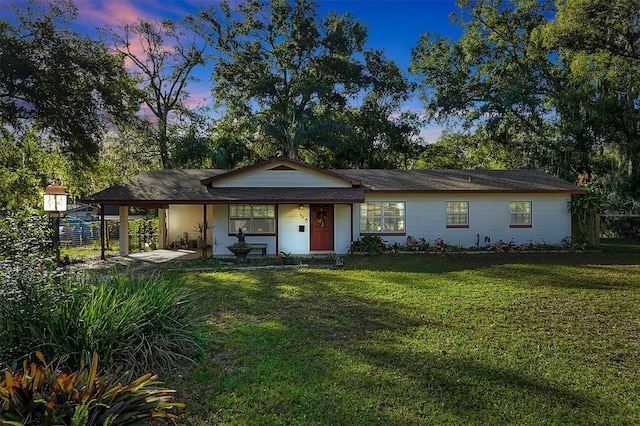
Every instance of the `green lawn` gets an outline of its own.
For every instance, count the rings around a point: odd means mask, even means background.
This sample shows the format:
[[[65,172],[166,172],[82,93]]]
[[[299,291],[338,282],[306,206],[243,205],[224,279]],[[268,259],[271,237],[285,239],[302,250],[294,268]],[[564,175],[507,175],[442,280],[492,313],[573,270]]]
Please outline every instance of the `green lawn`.
[[[640,424],[640,247],[620,244],[596,253],[459,255],[346,256],[344,270],[310,269],[292,271],[176,273],[199,293],[199,308],[207,314],[214,342],[208,359],[166,377],[167,385],[178,390],[177,399],[189,404],[179,423],[186,425],[236,424],[286,425],[537,424]]]

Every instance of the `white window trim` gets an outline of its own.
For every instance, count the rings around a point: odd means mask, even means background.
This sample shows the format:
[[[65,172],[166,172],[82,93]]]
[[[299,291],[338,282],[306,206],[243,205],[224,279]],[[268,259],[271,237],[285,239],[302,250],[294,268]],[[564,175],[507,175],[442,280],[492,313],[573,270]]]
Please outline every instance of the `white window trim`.
[[[449,200],[445,202],[445,222],[447,228],[468,228],[469,226],[470,203],[466,200]],[[449,215],[459,215],[463,213],[449,213],[448,210],[449,203],[466,203],[466,223],[449,223]]]
[[[509,201],[509,224],[511,228],[531,228],[533,220],[532,221],[533,213],[533,205],[532,201],[525,200],[527,201],[519,200],[521,201]],[[527,203],[529,206],[529,212],[517,212],[512,209],[512,203]],[[522,215],[528,214],[529,219],[527,223],[514,223],[512,220],[513,215],[519,215],[524,216]]]
[[[406,201],[383,200],[385,201],[365,201],[361,206],[359,210],[360,222],[360,234],[385,234],[406,235]],[[385,215],[384,206],[385,203],[401,203],[403,206],[403,215]],[[382,230],[367,230],[366,227],[362,230],[362,222],[363,218],[380,218],[381,226]],[[378,203],[380,204],[380,210],[381,214],[378,216],[363,216],[362,214],[364,205]],[[400,230],[385,230],[384,227],[385,219],[401,219],[404,225],[404,229]]]
[[[277,214],[276,211],[276,205],[268,203],[233,203],[228,205],[227,211],[228,217],[228,221],[229,235],[235,235],[238,230],[236,229],[232,229],[231,224],[231,220],[249,220],[252,224],[254,220],[273,220],[273,224],[274,230],[261,232],[247,229],[248,230],[243,229],[243,233],[250,235],[275,235],[276,219]],[[246,217],[232,216],[231,213],[231,205],[240,206],[251,206],[251,216]],[[258,205],[263,206],[272,206],[274,211],[274,217],[254,216],[254,206]]]

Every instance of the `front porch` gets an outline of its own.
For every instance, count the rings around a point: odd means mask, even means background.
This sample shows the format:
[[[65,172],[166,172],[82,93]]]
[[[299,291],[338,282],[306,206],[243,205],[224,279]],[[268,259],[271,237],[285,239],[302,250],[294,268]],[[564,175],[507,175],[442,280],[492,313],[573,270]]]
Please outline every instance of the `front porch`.
[[[347,252],[353,238],[354,226],[354,204],[341,204],[326,202],[320,203],[228,204],[190,204],[168,205],[157,208],[158,227],[157,242],[152,248],[164,249],[174,252],[181,250],[201,253],[201,247],[205,243],[209,253],[214,252],[216,256],[233,256],[226,248],[237,242],[237,229],[243,229],[247,244],[254,248],[251,255],[276,257],[279,253],[289,253],[294,256],[343,254]],[[119,206],[118,248],[120,256],[126,256],[130,254],[129,235],[129,206]]]

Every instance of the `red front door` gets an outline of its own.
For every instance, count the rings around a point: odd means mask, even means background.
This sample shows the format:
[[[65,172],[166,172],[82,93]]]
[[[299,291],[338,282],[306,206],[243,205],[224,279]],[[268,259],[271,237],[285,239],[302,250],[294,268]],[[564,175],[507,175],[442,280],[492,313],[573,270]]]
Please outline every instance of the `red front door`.
[[[334,250],[334,224],[333,205],[310,205],[310,221],[311,225],[310,240],[310,250],[315,251],[319,251]]]

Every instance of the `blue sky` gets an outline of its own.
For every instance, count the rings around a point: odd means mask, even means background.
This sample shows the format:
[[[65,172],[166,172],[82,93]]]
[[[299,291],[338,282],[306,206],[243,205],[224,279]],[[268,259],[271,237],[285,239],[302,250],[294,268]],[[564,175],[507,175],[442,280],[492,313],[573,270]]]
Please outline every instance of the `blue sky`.
[[[388,58],[393,59],[403,70],[408,71],[411,48],[415,46],[421,34],[428,31],[455,38],[459,36],[461,30],[450,23],[449,15],[457,9],[454,0],[319,0],[320,16],[324,16],[328,11],[333,10],[340,14],[348,12],[367,25],[369,38],[368,47],[383,50]],[[198,0],[74,0],[79,12],[78,20],[88,32],[93,27],[108,25],[117,25],[127,22],[132,22],[139,18],[146,19],[160,19],[166,17],[178,19],[190,13],[196,13],[200,7],[206,7],[216,3],[212,1]],[[202,82],[189,87],[189,92],[202,103],[209,95],[209,70],[199,70],[202,76]],[[429,124],[422,133],[423,137],[430,142],[436,141],[442,130],[434,124]],[[420,112],[423,107],[416,97],[404,105],[404,109]]]
[[[396,1],[386,0],[353,1],[333,0],[319,1],[322,15],[332,9],[340,14],[349,12],[357,19],[366,23],[369,34],[369,47],[384,50],[388,57],[394,60],[406,71],[409,65],[411,48],[415,46],[421,34],[427,31],[457,37],[460,33],[459,28],[450,24],[449,14],[456,10],[455,2],[446,0],[400,0]]]

